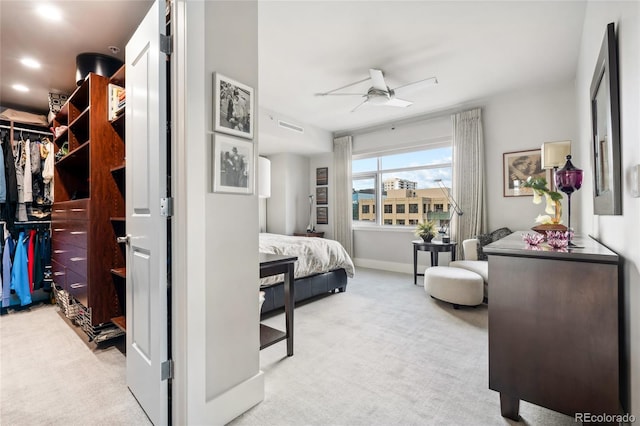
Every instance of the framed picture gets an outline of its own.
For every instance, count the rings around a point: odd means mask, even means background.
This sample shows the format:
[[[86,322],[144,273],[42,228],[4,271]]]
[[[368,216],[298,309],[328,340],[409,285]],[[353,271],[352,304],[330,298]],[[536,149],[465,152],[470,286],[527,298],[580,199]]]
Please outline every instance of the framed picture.
[[[316,171],[316,185],[328,185],[328,170],[327,166],[322,168],[317,168]]]
[[[548,185],[550,185],[552,176],[551,169],[548,170],[542,169],[541,152],[540,148],[526,151],[508,152],[503,154],[503,194],[505,197],[522,196],[533,196],[532,189],[523,187],[524,182],[530,177],[534,178],[538,177],[542,177],[546,179]]]
[[[324,225],[328,224],[328,207],[317,207],[316,210],[316,223],[320,225]]]
[[[229,78],[219,73],[214,73],[214,131],[221,132],[242,137],[252,139],[254,127],[253,123],[254,111],[254,92],[252,88]]]
[[[317,187],[316,190],[316,203],[320,205],[324,205],[328,204],[328,187]]]
[[[253,194],[254,176],[254,146],[252,142],[223,135],[214,134],[213,175],[213,192],[219,192],[245,194]]]

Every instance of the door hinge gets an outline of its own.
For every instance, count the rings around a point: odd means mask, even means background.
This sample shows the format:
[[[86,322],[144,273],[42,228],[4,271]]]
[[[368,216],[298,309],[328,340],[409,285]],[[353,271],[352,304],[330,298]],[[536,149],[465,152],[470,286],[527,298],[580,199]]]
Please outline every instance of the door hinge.
[[[165,35],[161,34],[160,37],[160,51],[166,54],[167,55],[171,55],[172,53],[172,37],[170,36]]]
[[[173,198],[169,197],[164,197],[166,198],[161,198],[160,203],[160,212],[161,216],[170,217],[173,215]]]
[[[173,363],[171,359],[169,359],[161,364],[161,381],[167,380],[173,378]]]

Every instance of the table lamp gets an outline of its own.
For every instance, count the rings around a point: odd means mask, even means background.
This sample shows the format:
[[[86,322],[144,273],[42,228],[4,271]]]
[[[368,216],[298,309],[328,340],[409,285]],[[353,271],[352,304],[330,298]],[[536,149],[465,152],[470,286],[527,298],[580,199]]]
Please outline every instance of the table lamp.
[[[571,155],[566,155],[566,162],[563,168],[557,171],[555,175],[555,181],[558,189],[566,194],[568,198],[568,243],[569,247],[578,247],[571,242],[572,229],[571,226],[571,194],[581,188],[583,177],[583,170],[576,168],[571,161]]]

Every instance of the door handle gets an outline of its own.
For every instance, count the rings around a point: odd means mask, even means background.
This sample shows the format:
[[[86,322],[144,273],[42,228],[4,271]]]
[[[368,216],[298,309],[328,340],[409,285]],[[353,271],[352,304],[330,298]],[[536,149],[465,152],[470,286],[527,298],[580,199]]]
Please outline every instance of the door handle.
[[[130,244],[130,241],[131,235],[129,234],[126,235],[121,237],[117,237],[117,243],[122,244],[120,243],[124,243],[128,245]]]

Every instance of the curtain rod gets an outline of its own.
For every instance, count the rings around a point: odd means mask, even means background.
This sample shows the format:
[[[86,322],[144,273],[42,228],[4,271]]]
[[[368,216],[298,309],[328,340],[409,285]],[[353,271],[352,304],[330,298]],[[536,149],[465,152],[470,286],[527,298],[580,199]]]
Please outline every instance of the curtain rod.
[[[27,133],[33,133],[40,134],[48,136],[52,136],[52,132],[47,132],[41,131],[25,128],[17,127],[13,127],[6,125],[0,125],[0,128],[9,129],[17,130],[26,132]]]

